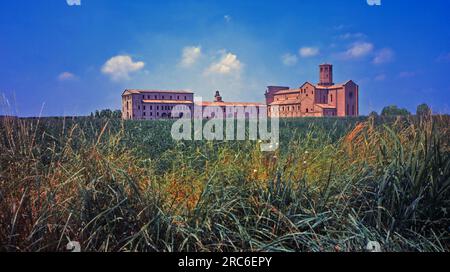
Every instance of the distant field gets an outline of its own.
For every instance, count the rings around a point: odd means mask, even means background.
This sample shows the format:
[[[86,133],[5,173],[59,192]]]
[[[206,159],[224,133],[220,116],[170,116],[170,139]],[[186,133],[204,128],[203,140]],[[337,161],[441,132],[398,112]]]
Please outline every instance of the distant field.
[[[383,251],[450,251],[450,116],[423,117],[383,118],[315,118],[280,120],[280,149],[275,152],[261,152],[257,141],[210,142],[206,141],[173,141],[170,134],[172,121],[124,121],[113,119],[75,118],[11,119],[3,118],[0,123],[0,251],[65,251],[68,241],[78,241],[84,251],[364,251],[369,240],[380,242]]]

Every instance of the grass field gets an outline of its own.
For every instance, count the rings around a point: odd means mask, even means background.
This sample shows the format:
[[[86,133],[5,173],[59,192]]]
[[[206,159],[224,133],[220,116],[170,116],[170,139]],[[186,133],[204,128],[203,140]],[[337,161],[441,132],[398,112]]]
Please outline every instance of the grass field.
[[[171,121],[147,122],[84,118],[2,119],[0,126],[0,251],[65,251],[68,241],[78,241],[83,251],[346,251],[364,251],[369,241],[379,241],[384,251],[450,251],[450,116],[439,116],[432,118],[409,117],[386,119],[359,118],[349,119],[304,119],[282,120],[280,124],[280,148],[275,152],[261,152],[257,141],[215,142],[174,142],[170,136]]]

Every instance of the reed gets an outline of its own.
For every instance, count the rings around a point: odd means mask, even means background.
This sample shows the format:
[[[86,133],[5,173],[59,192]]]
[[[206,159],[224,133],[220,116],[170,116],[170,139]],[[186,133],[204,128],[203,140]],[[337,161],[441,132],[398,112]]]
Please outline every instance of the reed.
[[[341,119],[329,118],[281,120],[280,148],[277,152],[261,153],[258,142],[247,141],[231,142],[186,141],[176,142],[170,138],[171,121],[146,122],[88,118],[53,118],[31,119],[2,118],[0,122],[0,251],[64,251],[69,241],[79,241],[83,251],[221,251],[363,251],[368,241],[378,241],[385,251],[450,251],[450,179],[449,116],[406,117],[395,119],[353,118]]]

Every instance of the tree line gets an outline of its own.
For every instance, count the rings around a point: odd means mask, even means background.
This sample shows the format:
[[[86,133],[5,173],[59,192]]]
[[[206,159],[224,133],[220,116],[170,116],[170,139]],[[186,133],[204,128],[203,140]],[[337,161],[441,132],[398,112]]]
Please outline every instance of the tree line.
[[[407,109],[399,107],[395,105],[391,105],[383,108],[381,112],[381,116],[402,116],[413,115]],[[97,110],[90,115],[91,118],[109,118],[118,119],[122,118],[122,114],[121,110],[102,109],[104,110]],[[432,109],[425,103],[418,106],[416,111],[416,115],[421,116],[427,116],[432,114]],[[380,116],[375,110],[368,115],[371,116]]]
[[[412,113],[407,110],[408,109],[397,107],[399,106],[394,105],[390,105],[383,108],[381,112],[381,116],[387,117],[390,116],[405,116],[412,115]],[[427,104],[423,103],[418,106],[416,110],[416,115],[419,116],[428,116],[432,115],[432,111],[430,107]],[[374,111],[369,114],[369,116],[378,116],[378,112]]]

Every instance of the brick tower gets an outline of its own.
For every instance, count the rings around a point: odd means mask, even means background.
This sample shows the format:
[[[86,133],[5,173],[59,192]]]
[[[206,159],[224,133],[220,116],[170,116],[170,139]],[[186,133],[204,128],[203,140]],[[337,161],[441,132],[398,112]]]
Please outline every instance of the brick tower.
[[[333,80],[333,66],[330,64],[324,64],[320,65],[320,81],[318,85],[323,86],[330,86],[334,85]]]

